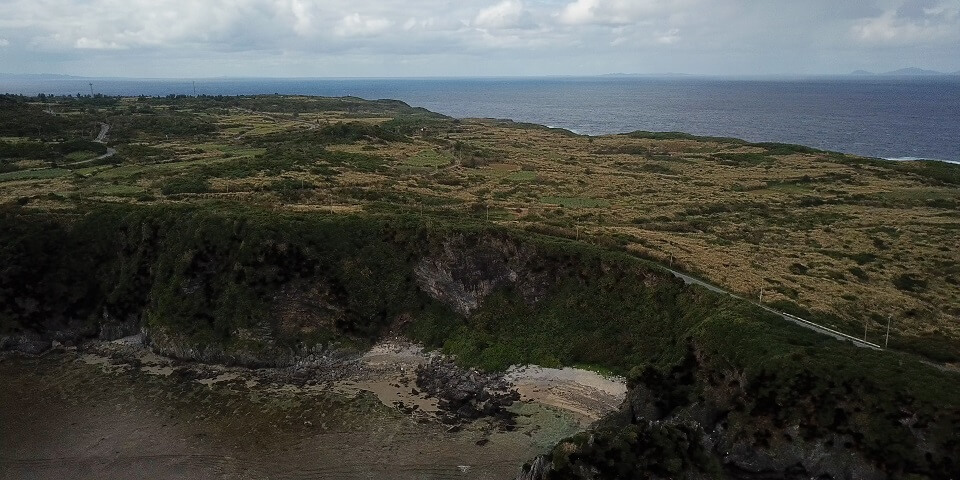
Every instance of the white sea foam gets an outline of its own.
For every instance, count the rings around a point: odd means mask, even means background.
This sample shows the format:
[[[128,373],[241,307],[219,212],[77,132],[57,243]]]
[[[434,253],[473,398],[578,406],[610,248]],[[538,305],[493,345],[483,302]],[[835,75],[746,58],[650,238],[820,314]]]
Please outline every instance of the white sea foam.
[[[960,161],[956,160],[930,159],[931,158],[912,157],[907,156],[905,157],[892,157],[884,158],[885,160],[894,161],[938,161],[946,163],[956,164],[960,164]]]

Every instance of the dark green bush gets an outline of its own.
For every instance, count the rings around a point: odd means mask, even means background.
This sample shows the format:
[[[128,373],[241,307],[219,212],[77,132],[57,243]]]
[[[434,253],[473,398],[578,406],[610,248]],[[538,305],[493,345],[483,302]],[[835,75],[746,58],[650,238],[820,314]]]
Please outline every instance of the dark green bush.
[[[892,282],[900,290],[911,292],[921,292],[927,289],[928,280],[914,273],[905,273],[895,277]]]
[[[165,195],[186,194],[193,194],[206,193],[210,191],[210,185],[206,178],[199,176],[180,176],[164,181],[160,187],[161,192]]]
[[[29,142],[8,142],[0,140],[0,160],[52,160],[60,157],[57,152],[44,143],[28,141]]]
[[[712,155],[713,158],[717,159],[720,163],[733,166],[757,166],[765,164],[769,164],[773,162],[773,158],[764,153],[717,153]]]
[[[94,141],[74,139],[59,143],[55,146],[59,152],[64,155],[74,152],[91,152],[100,155],[107,154],[107,149],[106,145]]]

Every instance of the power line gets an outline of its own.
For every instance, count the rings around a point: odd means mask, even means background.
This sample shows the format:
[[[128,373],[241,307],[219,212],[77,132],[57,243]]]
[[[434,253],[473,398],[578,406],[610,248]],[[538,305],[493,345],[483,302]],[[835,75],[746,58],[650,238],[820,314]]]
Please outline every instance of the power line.
[[[888,319],[886,331],[885,342],[884,346],[885,350],[888,347],[889,341],[890,325],[892,317],[891,313],[889,316],[888,314]]]

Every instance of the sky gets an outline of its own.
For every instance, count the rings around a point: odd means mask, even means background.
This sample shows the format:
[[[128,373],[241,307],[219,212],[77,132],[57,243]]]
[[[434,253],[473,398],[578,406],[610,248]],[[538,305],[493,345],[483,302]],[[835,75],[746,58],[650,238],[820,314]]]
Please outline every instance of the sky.
[[[0,72],[136,77],[379,77],[588,75],[615,73],[679,73],[716,75],[839,74],[861,69],[882,72],[911,66],[950,72],[960,70],[960,0],[341,0],[0,0]]]

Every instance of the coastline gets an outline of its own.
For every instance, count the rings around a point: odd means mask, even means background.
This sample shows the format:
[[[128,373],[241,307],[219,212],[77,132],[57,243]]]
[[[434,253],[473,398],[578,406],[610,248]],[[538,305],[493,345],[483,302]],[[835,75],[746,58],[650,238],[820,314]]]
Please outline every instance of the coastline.
[[[354,96],[367,99],[394,98],[457,118],[511,118],[521,122],[556,126],[591,135],[615,134],[640,128],[655,131],[683,131],[705,135],[722,135],[764,141],[809,145],[828,150],[875,158],[920,157],[960,161],[960,153],[952,139],[958,127],[956,86],[960,76],[928,77],[770,77],[628,77],[417,78],[214,78],[196,79],[197,95],[267,95]],[[0,77],[0,91],[30,95],[45,94],[72,95],[87,91],[92,82],[96,92],[108,95],[139,96],[194,95],[193,79],[78,78],[70,79],[4,81]],[[845,101],[855,95],[858,102]]]

